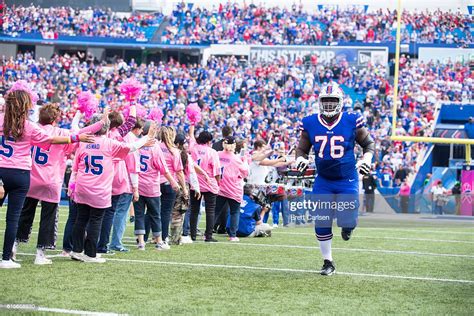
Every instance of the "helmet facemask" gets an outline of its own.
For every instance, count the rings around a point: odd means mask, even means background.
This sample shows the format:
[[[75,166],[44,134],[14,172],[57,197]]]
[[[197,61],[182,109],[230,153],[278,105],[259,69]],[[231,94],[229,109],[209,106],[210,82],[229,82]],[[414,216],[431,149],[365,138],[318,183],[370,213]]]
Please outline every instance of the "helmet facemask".
[[[341,98],[333,96],[329,97],[330,96],[323,96],[325,97],[320,97],[319,101],[320,111],[321,114],[328,117],[332,117],[340,113],[342,108],[342,102]]]

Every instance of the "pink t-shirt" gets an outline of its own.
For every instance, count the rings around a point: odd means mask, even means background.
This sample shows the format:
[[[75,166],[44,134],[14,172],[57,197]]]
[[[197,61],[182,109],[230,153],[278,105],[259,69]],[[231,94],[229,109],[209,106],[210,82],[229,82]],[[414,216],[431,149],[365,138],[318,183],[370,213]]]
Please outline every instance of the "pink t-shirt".
[[[194,160],[207,174],[210,179],[210,183],[207,183],[204,176],[198,173],[198,180],[201,192],[211,192],[218,195],[219,189],[216,178],[216,176],[220,175],[220,166],[219,157],[216,151],[210,147],[206,145],[201,145],[196,143],[194,139],[191,139],[189,145],[190,151],[192,156]]]
[[[179,171],[183,171],[183,167],[181,158],[179,150],[176,148],[171,148],[171,152],[163,142],[160,142],[160,147],[162,151],[169,171],[172,177],[177,181],[177,174]],[[160,181],[160,183],[164,183],[169,181],[163,176],[165,175],[161,174]]]
[[[27,196],[28,197],[52,203],[60,203],[61,192],[66,166],[67,156],[77,149],[78,143],[63,145],[55,144],[51,145],[49,150],[44,150],[36,146],[32,147],[32,154],[33,160],[30,181],[30,187]],[[69,136],[73,133],[69,130],[56,127],[52,125],[39,126],[50,136]],[[98,122],[79,131],[79,133],[84,133],[89,132],[94,133],[102,128],[102,122]]]
[[[135,160],[135,154],[138,154],[138,152],[130,153],[125,159],[113,158],[114,176],[112,184],[112,195],[118,195],[126,193],[132,193],[131,180],[130,182],[129,170],[136,170],[138,167],[138,160]],[[108,132],[108,138],[121,142],[129,143],[135,141],[134,139],[128,136],[128,135],[132,133],[129,133],[124,137],[121,136],[119,131],[116,128]]]
[[[231,153],[224,151],[220,151],[218,154],[220,162],[221,168],[221,180],[219,184],[220,189],[218,195],[229,198],[241,203],[243,199],[243,195],[244,179],[248,176],[249,170],[248,164],[242,160],[242,158],[233,153]]]
[[[162,151],[158,143],[151,147],[142,147],[140,150],[140,162],[139,185],[139,194],[148,197],[157,197],[161,196],[160,183],[160,174],[164,174],[168,172],[168,168]]]
[[[31,170],[32,161],[31,156],[31,146],[37,146],[48,151],[51,145],[52,137],[53,136],[46,133],[36,124],[27,120],[25,123],[24,133],[22,138],[16,141],[12,138],[6,139],[3,135],[4,115],[2,112],[0,115],[0,168],[7,168],[27,170]]]
[[[74,199],[76,203],[86,204],[95,208],[107,208],[111,206],[112,184],[114,175],[113,158],[125,159],[130,151],[128,144],[107,138],[106,136],[97,136],[94,143],[90,144],[81,143],[77,149],[72,171],[77,173],[75,180],[75,190]]]
[[[400,189],[400,193],[399,191],[400,196],[409,196],[410,194],[411,189],[409,185],[402,185]]]
[[[44,150],[39,147],[35,146],[32,149],[32,155],[33,161],[31,171],[29,191],[27,195],[28,197],[52,203],[59,203],[61,194],[62,183],[63,183],[66,166],[67,155],[73,151],[78,146],[77,142],[76,144],[60,145],[51,145],[49,150]],[[51,126],[53,125],[48,125],[40,127],[51,136],[69,136],[71,131]]]

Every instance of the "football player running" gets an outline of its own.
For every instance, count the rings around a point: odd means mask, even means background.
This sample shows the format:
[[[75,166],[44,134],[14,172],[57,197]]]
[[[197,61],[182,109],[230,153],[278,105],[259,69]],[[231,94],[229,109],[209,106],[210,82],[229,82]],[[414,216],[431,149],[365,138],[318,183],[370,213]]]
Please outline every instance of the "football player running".
[[[322,88],[319,98],[319,114],[315,114],[305,117],[302,121],[302,131],[296,153],[295,167],[302,173],[309,165],[308,156],[312,146],[314,148],[317,173],[312,190],[312,199],[319,203],[314,209],[315,232],[319,243],[324,263],[320,273],[324,275],[333,275],[336,269],[333,261],[331,244],[332,240],[332,222],[335,217],[338,226],[342,228],[341,235],[344,241],[348,241],[357,224],[359,189],[357,168],[362,175],[370,173],[372,160],[375,149],[375,144],[365,125],[365,120],[359,112],[343,112],[343,91],[337,84],[332,82]],[[356,142],[363,148],[363,157],[357,164],[354,152]]]

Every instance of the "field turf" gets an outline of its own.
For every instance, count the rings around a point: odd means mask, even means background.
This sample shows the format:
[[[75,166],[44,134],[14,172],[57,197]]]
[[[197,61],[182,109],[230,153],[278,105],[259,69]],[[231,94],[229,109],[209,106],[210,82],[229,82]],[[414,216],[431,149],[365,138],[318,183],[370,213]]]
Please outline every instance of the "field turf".
[[[293,315],[324,314],[378,315],[383,314],[474,315],[474,221],[436,220],[415,216],[370,215],[360,217],[360,225],[349,242],[344,242],[336,228],[333,244],[337,275],[322,278],[318,273],[322,263],[312,227],[276,228],[271,238],[248,238],[232,244],[224,236],[216,235],[220,242],[213,244],[198,242],[191,245],[175,246],[169,251],[156,252],[150,244],[144,253],[135,250],[132,224],[128,224],[126,242],[131,252],[105,256],[109,260],[104,264],[87,264],[53,256],[53,266],[33,266],[39,216],[35,223],[31,242],[19,248],[22,269],[0,271],[0,315],[47,314],[53,312],[97,312],[135,315],[180,314],[192,315],[257,314],[262,315],[289,314]],[[61,207],[58,249],[61,249],[63,228],[67,217],[67,209]],[[5,207],[0,212],[0,227],[2,244],[5,224]],[[31,304],[33,308],[17,309],[25,306],[8,306],[7,310],[5,304]],[[48,255],[57,255],[60,251],[48,251]]]

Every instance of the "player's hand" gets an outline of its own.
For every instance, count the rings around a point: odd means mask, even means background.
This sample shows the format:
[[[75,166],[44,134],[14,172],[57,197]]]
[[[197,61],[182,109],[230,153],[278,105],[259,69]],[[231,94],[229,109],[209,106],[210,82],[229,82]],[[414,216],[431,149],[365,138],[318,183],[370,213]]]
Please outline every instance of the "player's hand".
[[[170,183],[172,187],[173,190],[177,192],[180,190],[180,186],[179,185],[176,181],[172,181],[174,182]]]
[[[205,179],[205,181],[208,185],[209,184],[211,183],[211,179],[210,178],[206,172],[205,171],[203,175]]]
[[[109,108],[106,106],[104,109],[104,110],[101,121],[102,121],[105,126],[109,125],[110,124],[109,115]]]
[[[309,165],[309,160],[304,158],[304,157],[301,156],[297,158],[294,164],[299,173],[300,172],[305,172]]]
[[[144,147],[151,147],[155,145],[156,141],[156,139],[154,138],[148,138],[148,140],[145,144]]]
[[[3,199],[5,195],[4,187],[2,184],[0,187],[0,199]]]
[[[357,164],[357,168],[358,168],[360,174],[366,176],[364,175],[369,175],[371,171],[371,164],[368,162],[364,160],[360,160]]]
[[[195,191],[194,195],[197,200],[199,200],[201,197],[201,193],[199,191]]]
[[[94,143],[94,138],[96,137],[92,134],[89,133],[79,134],[79,141],[81,142],[90,143]]]
[[[137,202],[139,199],[139,195],[138,190],[134,190],[133,195],[133,202]]]
[[[150,125],[148,135],[148,137],[154,139],[156,135],[157,131],[157,127],[156,123],[152,122]]]

